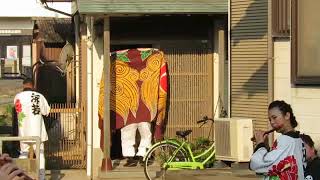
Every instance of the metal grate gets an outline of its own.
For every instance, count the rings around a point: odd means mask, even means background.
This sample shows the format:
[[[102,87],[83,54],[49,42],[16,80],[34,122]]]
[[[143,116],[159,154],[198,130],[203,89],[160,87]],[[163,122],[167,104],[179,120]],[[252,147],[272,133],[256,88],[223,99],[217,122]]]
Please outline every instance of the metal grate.
[[[230,133],[230,122],[226,121],[215,121],[215,127],[216,133],[215,131],[216,137],[215,141],[216,145],[216,154],[219,156],[231,156],[231,149],[230,144],[231,146]]]
[[[290,8],[291,10],[290,0],[272,0],[272,35],[278,37],[289,36],[290,34],[290,15],[291,13]]]
[[[80,168],[85,168],[86,164],[86,150],[84,128],[85,130],[85,123],[81,117],[81,112],[76,103],[72,103],[68,104],[52,104],[50,114],[46,119],[46,126],[48,134],[49,140],[45,142],[45,146],[46,166],[47,169],[57,169]]]

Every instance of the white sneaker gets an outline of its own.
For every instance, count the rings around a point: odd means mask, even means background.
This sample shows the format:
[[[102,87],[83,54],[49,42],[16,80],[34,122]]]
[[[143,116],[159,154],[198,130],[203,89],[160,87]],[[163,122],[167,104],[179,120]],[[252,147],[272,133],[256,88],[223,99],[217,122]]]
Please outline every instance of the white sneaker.
[[[40,169],[39,172],[39,180],[45,180],[45,169]]]

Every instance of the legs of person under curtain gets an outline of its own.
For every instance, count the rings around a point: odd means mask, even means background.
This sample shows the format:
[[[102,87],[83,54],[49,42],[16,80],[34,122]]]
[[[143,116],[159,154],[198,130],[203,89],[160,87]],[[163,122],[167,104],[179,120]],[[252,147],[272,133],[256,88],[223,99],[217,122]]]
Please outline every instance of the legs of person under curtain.
[[[126,126],[121,129],[121,136],[122,152],[123,156],[128,158],[126,164],[124,164],[124,166],[129,167],[133,167],[137,165],[137,160],[134,158],[135,154],[134,144],[135,144],[136,131],[138,127],[138,125],[137,123],[133,123]]]
[[[136,155],[138,158],[140,162],[140,164],[143,164],[142,160],[145,155],[148,148],[150,148],[151,144],[152,137],[151,128],[151,124],[148,122],[140,122],[142,123],[138,123],[138,128],[140,135],[141,138],[140,143],[138,149],[138,151]]]

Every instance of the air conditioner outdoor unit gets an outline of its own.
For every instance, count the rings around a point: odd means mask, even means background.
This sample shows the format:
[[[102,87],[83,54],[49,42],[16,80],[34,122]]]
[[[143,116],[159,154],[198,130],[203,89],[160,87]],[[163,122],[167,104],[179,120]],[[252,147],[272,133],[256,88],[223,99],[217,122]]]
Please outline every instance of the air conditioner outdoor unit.
[[[249,162],[251,156],[253,152],[253,144],[251,140],[250,140],[253,135],[253,130],[252,119],[240,118],[215,118],[214,134],[215,134],[216,158],[218,160],[232,161],[239,162]]]

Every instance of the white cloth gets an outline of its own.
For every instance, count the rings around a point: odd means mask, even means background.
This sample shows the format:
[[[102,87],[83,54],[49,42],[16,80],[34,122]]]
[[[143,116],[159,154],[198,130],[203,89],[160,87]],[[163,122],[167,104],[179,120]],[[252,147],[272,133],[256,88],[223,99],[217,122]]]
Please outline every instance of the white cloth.
[[[14,101],[18,118],[19,130],[19,136],[23,137],[26,136],[36,136],[40,137],[42,142],[48,140],[48,136],[45,127],[42,115],[48,115],[50,111],[50,107],[47,102],[43,95],[37,92],[33,91],[23,91],[15,96]]]
[[[148,122],[142,122],[140,123],[136,123],[130,124],[126,126],[121,129],[121,134],[122,152],[123,156],[127,157],[140,156],[144,156],[146,152],[147,148],[149,148],[151,145],[152,134],[151,131],[151,124]],[[134,148],[136,137],[136,132],[138,128],[140,135],[141,138],[137,153],[135,153],[135,149]]]
[[[44,149],[44,145],[42,142],[40,145],[40,162],[39,177],[40,175],[39,180],[44,180],[45,178],[45,162]],[[20,143],[21,152],[19,158],[22,159],[27,159],[30,150],[28,149],[31,147],[33,147],[35,154],[36,152],[36,146],[35,142],[33,143]]]
[[[32,143],[20,143],[21,153],[19,157],[19,158],[24,159],[28,158],[30,144],[33,147],[35,154],[36,152],[36,144],[34,143],[31,144]],[[45,169],[45,164],[44,149],[44,145],[42,142],[40,145],[40,169]]]
[[[260,173],[265,175],[265,179],[269,179],[272,172],[277,172],[274,170],[278,170],[282,172],[286,172],[288,173],[283,173],[287,179],[295,179],[296,176],[298,180],[304,180],[304,169],[306,165],[305,154],[305,149],[302,140],[298,137],[291,137],[287,135],[280,135],[275,142],[273,146],[271,151],[268,152],[266,148],[262,146],[256,150],[252,156],[250,163],[250,168],[256,172]],[[286,164],[287,168],[283,168],[282,164]]]

